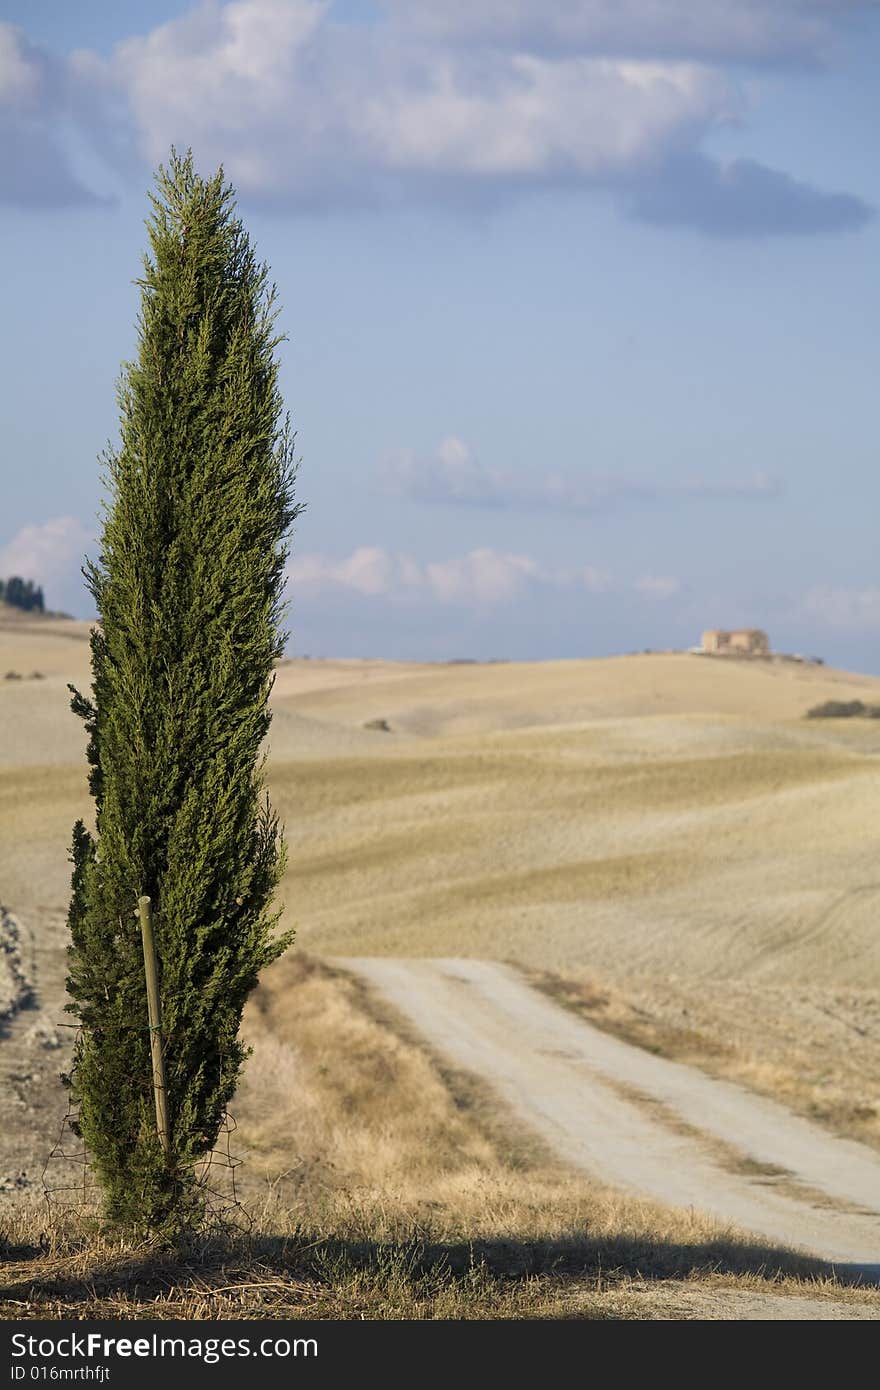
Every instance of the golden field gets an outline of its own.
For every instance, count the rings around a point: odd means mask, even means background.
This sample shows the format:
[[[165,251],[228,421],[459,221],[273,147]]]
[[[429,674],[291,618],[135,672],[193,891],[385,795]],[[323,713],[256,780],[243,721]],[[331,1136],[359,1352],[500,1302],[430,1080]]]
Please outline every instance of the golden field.
[[[285,822],[291,860],[283,890],[286,924],[297,926],[299,948],[269,971],[247,1014],[245,1032],[256,1048],[236,1110],[248,1197],[288,1252],[344,1235],[344,1250],[320,1246],[339,1277],[323,1285],[308,1262],[263,1246],[249,1256],[277,1282],[279,1306],[342,1317],[349,1306],[370,1315],[747,1316],[769,1269],[805,1274],[815,1269],[683,1214],[624,1197],[568,1171],[507,1121],[472,1079],[453,1074],[331,961],[335,956],[469,956],[513,962],[557,998],[619,1035],[775,1096],[833,1128],[880,1146],[880,876],[873,867],[880,721],[805,721],[806,708],[829,699],[880,701],[880,681],[809,665],[659,654],[566,662],[423,665],[372,661],[286,660],[277,671],[268,767],[269,791]],[[41,1009],[61,1019],[68,845],[72,820],[89,812],[81,726],[67,711],[66,681],[89,684],[86,624],[0,620],[0,900],[26,924]],[[57,1257],[28,1255],[33,1219],[26,1202],[9,1237],[22,1259],[12,1298],[55,1310],[92,1280],[99,1308],[131,1313],[129,1257],[94,1244],[75,1258],[60,1232]],[[853,1303],[870,1309],[875,1295],[790,1282],[774,1286],[778,1299]],[[44,1124],[23,1095],[17,1158],[29,1169],[45,1141]],[[200,1265],[209,1312],[242,1316],[215,1277],[211,1254]],[[167,1266],[157,1285],[178,1290],[168,1307],[193,1311],[185,1278]],[[436,1283],[435,1245],[470,1270]],[[275,1295],[242,1279],[244,1307],[266,1309]],[[45,1110],[57,1053],[33,1067]],[[477,1244],[485,1259],[470,1265],[461,1253]],[[66,1285],[60,1268],[84,1271]],[[391,732],[363,727],[385,719]]]

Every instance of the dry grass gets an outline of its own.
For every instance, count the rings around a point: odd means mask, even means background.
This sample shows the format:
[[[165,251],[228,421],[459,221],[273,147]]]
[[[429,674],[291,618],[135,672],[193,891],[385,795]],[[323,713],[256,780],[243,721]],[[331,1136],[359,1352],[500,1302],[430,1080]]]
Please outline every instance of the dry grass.
[[[545,973],[545,985],[624,1037],[760,1089],[850,1135],[880,1143],[880,884],[873,841],[880,729],[876,721],[804,721],[804,710],[826,698],[877,700],[880,682],[828,670],[659,656],[600,661],[480,666],[424,666],[376,662],[288,662],[278,672],[269,772],[272,795],[286,821],[292,855],[284,895],[301,944],[316,954],[481,955]],[[733,1280],[724,1297],[757,1298],[773,1270],[812,1270],[688,1216],[633,1201],[569,1175],[489,1112],[474,1085],[445,1071],[392,1021],[372,1013],[354,982],[294,956],[271,972],[247,1019],[256,1052],[238,1103],[249,1193],[264,1244],[209,1244],[181,1262],[52,1227],[49,1252],[40,1252],[37,1225],[12,1227],[16,1296],[37,1307],[194,1308],[199,1297],[220,1316],[273,1305],[271,1290],[218,1292],[230,1269],[243,1284],[252,1260],[263,1283],[280,1280],[279,1307],[367,1308],[377,1317],[403,1307],[427,1316],[465,1316],[477,1309],[586,1316],[660,1316]],[[0,682],[0,896],[26,926],[44,1016],[61,1019],[70,825],[89,811],[81,725],[69,714],[66,681],[88,684],[86,624],[0,623],[0,670],[44,671],[45,681]],[[0,1146],[9,1172],[28,1165],[49,1091],[35,1091]],[[381,735],[362,726],[381,717],[394,732]],[[47,1077],[57,1069],[55,1052],[38,1062]]]
[[[434,1240],[416,1225],[386,1241],[361,1231],[329,1235],[313,1228],[273,1228],[272,1234],[212,1235],[172,1250],[112,1239],[84,1228],[82,1220],[49,1226],[33,1212],[5,1222],[0,1318],[19,1321],[30,1319],[474,1319],[523,1318],[634,1319],[754,1317],[783,1320],[791,1317],[878,1319],[880,1302],[876,1291],[846,1286],[821,1274],[793,1276],[763,1265],[759,1247],[752,1252],[751,1269],[744,1246],[740,1272],[731,1272],[713,1244],[694,1248],[695,1264],[663,1275],[653,1246],[643,1250],[645,1273],[633,1259],[635,1248],[600,1247],[584,1241],[477,1242]],[[606,1269],[601,1262],[602,1253],[612,1257]]]
[[[239,1148],[246,1156],[244,1197],[255,1223],[251,1234],[226,1230],[172,1251],[108,1237],[80,1214],[47,1216],[38,1206],[10,1206],[0,1220],[5,1249],[3,1307],[6,1317],[200,1317],[420,1318],[569,1317],[591,1318],[720,1317],[738,1299],[785,1317],[784,1299],[808,1299],[819,1315],[880,1317],[880,1293],[841,1285],[819,1261],[753,1242],[708,1220],[626,1197],[567,1172],[527,1137],[511,1133],[471,1080],[447,1072],[349,977],[294,952],[270,970],[249,1013],[247,1033],[255,1048],[237,1102]]]

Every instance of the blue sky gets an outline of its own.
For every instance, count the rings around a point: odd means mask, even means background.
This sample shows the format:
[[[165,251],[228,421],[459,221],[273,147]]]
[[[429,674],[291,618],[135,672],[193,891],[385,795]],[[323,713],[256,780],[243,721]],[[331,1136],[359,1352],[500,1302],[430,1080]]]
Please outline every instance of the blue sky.
[[[89,614],[78,566],[92,550],[101,495],[99,450],[116,435],[115,376],[134,348],[138,274],[152,168],[176,141],[209,173],[221,161],[239,193],[240,210],[278,284],[283,306],[282,388],[299,434],[301,515],[289,567],[295,652],[425,658],[574,656],[693,644],[704,626],[764,625],[777,647],[880,673],[880,584],[876,410],[880,174],[872,149],[877,123],[880,13],[851,0],[462,0],[324,4],[314,0],[248,0],[203,5],[5,0],[0,26],[0,247],[7,267],[0,366],[7,392],[0,573],[22,572],[43,582],[52,605]]]

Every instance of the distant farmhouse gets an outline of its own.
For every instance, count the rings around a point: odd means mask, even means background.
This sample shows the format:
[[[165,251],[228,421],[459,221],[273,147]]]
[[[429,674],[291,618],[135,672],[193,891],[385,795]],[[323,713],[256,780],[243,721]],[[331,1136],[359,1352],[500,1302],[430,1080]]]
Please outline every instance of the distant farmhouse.
[[[708,629],[702,635],[701,652],[720,655],[765,657],[770,655],[770,645],[768,635],[760,629],[740,629],[736,630]]]

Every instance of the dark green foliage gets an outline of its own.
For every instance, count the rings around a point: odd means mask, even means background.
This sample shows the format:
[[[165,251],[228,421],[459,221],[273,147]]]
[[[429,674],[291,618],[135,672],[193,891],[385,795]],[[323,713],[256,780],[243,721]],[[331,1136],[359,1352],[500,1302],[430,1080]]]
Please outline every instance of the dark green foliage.
[[[97,833],[74,827],[69,992],[82,1027],[74,1076],[82,1133],[104,1190],[109,1218],[138,1227],[191,1223],[198,1209],[193,1167],[212,1147],[246,1053],[237,1036],[243,1007],[261,969],[289,943],[275,938],[270,902],[283,868],[284,848],[279,826],[262,791],[261,745],[269,725],[268,696],[285,635],[280,631],[285,539],[294,518],[292,440],[277,387],[274,293],[234,211],[222,173],[205,182],[174,152],[168,170],[159,169],[143,280],[137,361],[124,366],[120,387],[121,443],[105,456],[108,492],[99,560],[85,569],[101,623],[92,634],[92,696],[73,691],[72,709],[85,720]],[[172,1142],[172,1161],[164,1161],[156,1138],[142,950],[136,908],[141,893],[152,897],[160,972]]]
[[[14,576],[5,581],[0,580],[0,600],[26,611],[44,612],[44,596],[42,587],[37,586],[30,580],[24,580],[18,576]]]
[[[806,718],[838,718],[857,717],[880,718],[880,706],[866,704],[857,699],[849,701],[830,700],[809,709],[806,714]]]

